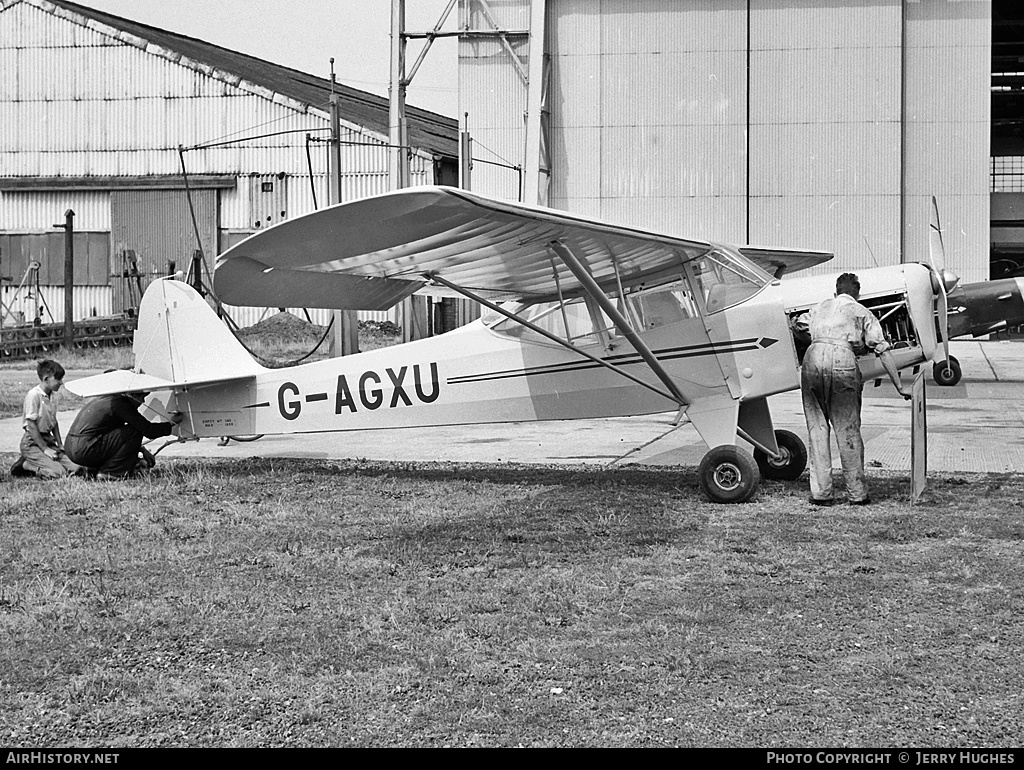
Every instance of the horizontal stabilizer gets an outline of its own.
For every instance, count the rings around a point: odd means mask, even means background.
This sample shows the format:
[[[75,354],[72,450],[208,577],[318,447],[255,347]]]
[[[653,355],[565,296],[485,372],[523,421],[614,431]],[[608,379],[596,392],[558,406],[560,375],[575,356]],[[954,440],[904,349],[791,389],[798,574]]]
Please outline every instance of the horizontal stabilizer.
[[[186,382],[175,382],[129,370],[117,370],[101,374],[83,378],[65,383],[66,389],[73,394],[84,398],[121,393],[151,392],[165,390],[171,390],[201,385],[249,378],[256,375],[246,374],[235,377],[223,377],[204,379],[200,378]]]
[[[131,370],[116,370],[102,374],[79,379],[65,383],[65,388],[70,392],[81,397],[90,397],[115,393],[138,392],[148,392],[173,387],[173,383],[158,377],[137,373]]]
[[[271,267],[250,257],[236,257],[218,265],[215,277],[216,289],[222,301],[230,304],[275,307],[316,307],[357,310],[386,310],[408,297],[427,284],[423,279],[392,279],[333,272],[301,270],[284,267]]]

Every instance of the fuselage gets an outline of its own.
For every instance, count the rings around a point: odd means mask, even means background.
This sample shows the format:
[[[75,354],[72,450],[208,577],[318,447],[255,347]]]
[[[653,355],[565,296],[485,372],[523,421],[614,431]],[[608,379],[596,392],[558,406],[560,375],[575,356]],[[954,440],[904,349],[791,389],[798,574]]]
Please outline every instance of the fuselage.
[[[679,404],[665,395],[665,387],[624,337],[612,333],[606,344],[578,342],[579,347],[650,384],[651,389],[515,324],[486,324],[478,320],[458,330],[419,341],[284,369],[266,369],[247,379],[191,387],[177,393],[177,409],[187,415],[183,433],[204,436],[291,433],[624,416],[679,409]],[[642,331],[639,335],[689,402],[724,393],[741,402],[792,389],[798,385],[796,356],[783,307],[781,288],[776,281],[743,302],[723,310]]]

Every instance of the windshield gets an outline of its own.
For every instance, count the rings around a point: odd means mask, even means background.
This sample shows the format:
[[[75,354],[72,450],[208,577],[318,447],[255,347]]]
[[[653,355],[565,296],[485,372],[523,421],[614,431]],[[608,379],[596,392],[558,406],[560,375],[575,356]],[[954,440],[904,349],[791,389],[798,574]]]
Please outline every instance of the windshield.
[[[703,295],[708,312],[715,312],[739,303],[756,293],[773,279],[738,255],[722,247],[717,247],[690,263],[696,283]]]

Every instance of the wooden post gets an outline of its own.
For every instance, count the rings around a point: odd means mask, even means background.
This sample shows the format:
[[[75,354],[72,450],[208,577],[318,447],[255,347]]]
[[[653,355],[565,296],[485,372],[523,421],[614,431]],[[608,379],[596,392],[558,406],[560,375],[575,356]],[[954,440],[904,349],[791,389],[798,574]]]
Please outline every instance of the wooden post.
[[[74,225],[73,221],[75,215],[72,209],[68,209],[65,213],[65,223],[53,225],[65,230],[64,279],[64,328],[63,333],[64,345],[69,348],[74,346],[74,252],[73,243]]]
[[[333,323],[329,337],[328,354],[331,358],[358,353],[358,319],[357,312],[353,310],[336,310],[332,312]],[[333,91],[335,79],[332,60],[332,71],[331,75],[332,91],[330,98],[330,123],[331,137],[330,141],[329,200],[332,205],[340,203],[342,198],[341,187],[341,176],[340,109],[338,97]]]

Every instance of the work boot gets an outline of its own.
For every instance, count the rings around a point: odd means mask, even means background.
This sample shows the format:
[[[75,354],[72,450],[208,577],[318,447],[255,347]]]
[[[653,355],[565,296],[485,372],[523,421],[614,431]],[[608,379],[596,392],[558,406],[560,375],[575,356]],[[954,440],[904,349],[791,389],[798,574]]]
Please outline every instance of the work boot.
[[[11,467],[10,470],[10,475],[16,478],[29,477],[35,475],[32,471],[24,467],[24,458],[20,456]]]

